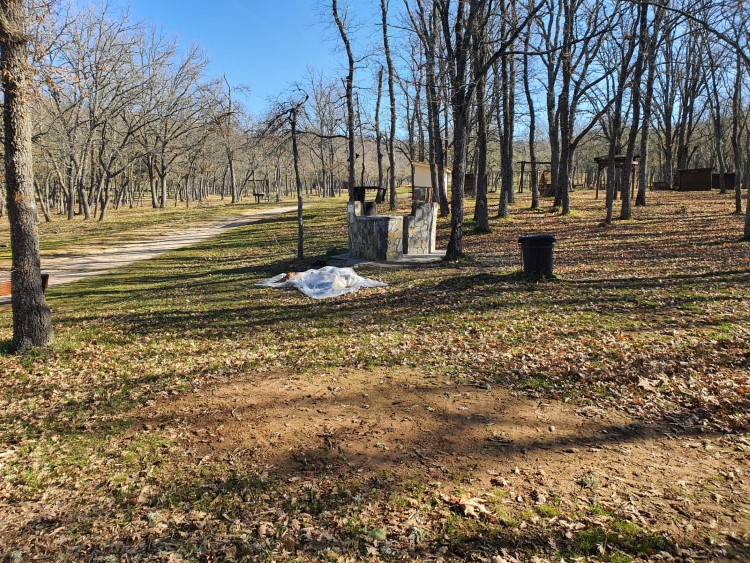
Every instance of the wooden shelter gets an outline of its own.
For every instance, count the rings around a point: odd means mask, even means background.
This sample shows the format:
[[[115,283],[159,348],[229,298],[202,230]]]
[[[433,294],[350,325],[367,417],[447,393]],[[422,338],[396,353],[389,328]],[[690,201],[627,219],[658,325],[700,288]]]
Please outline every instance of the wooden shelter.
[[[606,170],[609,173],[610,160],[608,155],[597,157],[593,159],[597,166],[597,170],[595,182],[596,190],[596,199],[598,199],[600,187],[604,184],[605,191],[608,180],[608,176],[601,173]],[[624,168],[627,164],[625,155],[617,155],[614,157],[615,175],[614,183],[615,191],[615,200],[617,193],[621,191],[622,186],[620,185],[622,172]],[[631,197],[635,197],[637,170],[639,166],[640,155],[634,155],[632,160],[629,164],[631,168],[630,182],[631,188]]]
[[[713,167],[707,168],[682,169],[678,169],[674,178],[674,187],[679,191],[710,191],[712,187],[712,177]]]
[[[736,172],[731,172],[729,173],[724,173],[725,189],[730,190],[734,190],[735,186],[736,178]],[[712,189],[719,190],[721,189],[720,180],[720,173],[712,173]]]
[[[537,174],[537,185],[542,195],[546,196],[547,193],[551,191],[551,169],[550,171],[551,162],[547,161],[537,161],[535,162]],[[528,174],[531,174],[531,161],[519,161],[520,167],[519,189],[517,193],[523,193],[526,182],[526,178],[527,172],[526,167],[529,166]]]
[[[411,161],[413,172],[413,177],[412,196],[413,200],[417,200],[429,202],[434,201],[437,190],[437,186],[432,186],[430,163],[418,161]],[[451,169],[445,166],[444,171],[444,184],[447,190],[450,183],[450,179]]]

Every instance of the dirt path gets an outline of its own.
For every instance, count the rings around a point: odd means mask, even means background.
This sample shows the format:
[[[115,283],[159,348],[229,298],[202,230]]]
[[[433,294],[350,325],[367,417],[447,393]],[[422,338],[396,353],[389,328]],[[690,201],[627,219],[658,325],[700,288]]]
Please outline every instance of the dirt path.
[[[683,429],[670,423],[642,424],[610,409],[523,398],[501,388],[486,389],[457,384],[416,370],[377,372],[339,370],[311,377],[283,370],[233,379],[176,399],[172,398],[133,413],[141,421],[133,426],[133,433],[159,430],[176,441],[189,458],[209,466],[221,464],[238,468],[244,458],[264,468],[269,479],[290,484],[275,493],[280,497],[298,494],[293,485],[299,481],[325,489],[327,482],[343,489],[391,475],[394,483],[434,482],[435,492],[444,500],[457,488],[479,505],[493,504],[511,520],[528,520],[517,533],[539,532],[544,539],[558,537],[564,543],[570,522],[626,520],[649,531],[632,532],[642,543],[663,533],[677,545],[703,550],[705,537],[730,543],[740,559],[750,554],[750,491],[746,470],[748,444],[744,437]],[[434,501],[420,508],[422,523],[438,522]],[[389,537],[407,537],[409,523],[395,519]],[[388,514],[376,514],[375,521],[389,522]],[[407,495],[397,484],[390,494]],[[420,503],[406,498],[414,513]],[[337,536],[334,528],[325,532]]]
[[[62,257],[46,258],[43,251],[41,258],[43,272],[50,274],[50,287],[74,282],[84,278],[103,274],[111,270],[139,261],[153,258],[161,254],[189,246],[220,235],[229,230],[262,220],[268,217],[295,210],[297,206],[282,206],[260,211],[249,211],[218,222],[172,233],[166,233],[160,237],[123,244],[87,254],[75,254]],[[9,303],[9,298],[0,298],[0,304]]]

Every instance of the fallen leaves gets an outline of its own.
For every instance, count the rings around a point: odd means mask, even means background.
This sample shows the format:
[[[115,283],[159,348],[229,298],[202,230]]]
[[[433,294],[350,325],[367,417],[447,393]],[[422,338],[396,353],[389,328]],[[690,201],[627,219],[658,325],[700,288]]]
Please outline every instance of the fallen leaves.
[[[497,522],[497,517],[483,504],[487,502],[480,498],[471,498],[450,496],[441,493],[440,497],[442,501],[448,504],[457,510],[466,517],[484,520],[491,522]]]
[[[391,284],[387,292],[318,304],[290,294],[262,294],[248,283],[282,269],[293,270],[293,225],[282,221],[249,227],[212,242],[102,277],[50,291],[59,343],[29,356],[0,356],[0,511],[0,546],[24,558],[125,556],[171,560],[222,559],[434,559],[529,560],[570,551],[580,557],[606,557],[614,545],[629,558],[655,559],[663,548],[671,557],[721,559],[721,549],[746,545],[750,403],[749,348],[750,303],[747,246],[735,242],[736,221],[713,194],[698,194],[675,219],[680,194],[662,194],[633,220],[603,231],[595,226],[600,209],[586,192],[575,195],[578,212],[572,217],[541,216],[517,208],[512,222],[495,221],[492,235],[466,237],[471,263],[379,272]],[[552,226],[558,231],[557,282],[528,283],[511,273],[520,267],[514,232]],[[205,404],[217,385],[251,376],[257,382],[244,393],[255,396],[277,369],[286,375],[273,399],[174,414],[167,408],[193,393]],[[528,423],[501,412],[477,411],[475,397],[506,393],[569,406],[566,419],[535,418],[532,437],[520,431]],[[313,211],[308,219],[310,252],[322,255],[333,245],[345,246],[345,225],[339,209]],[[407,370],[422,387],[380,403],[372,388],[387,375]],[[330,377],[305,404],[294,400],[294,387]],[[443,419],[452,431],[432,437],[429,422]],[[348,405],[349,416],[334,420],[335,400]],[[457,383],[474,396],[443,397]],[[353,389],[342,381],[354,372],[367,374]],[[298,473],[286,473],[277,460],[288,455]],[[289,425],[282,428],[257,413],[272,413]],[[663,528],[675,543],[659,543],[656,532]],[[11,317],[4,316],[0,330],[8,337]],[[242,451],[231,450],[241,432]],[[153,418],[135,420],[146,409]],[[260,460],[272,451],[275,463]],[[308,439],[294,438],[301,427]]]

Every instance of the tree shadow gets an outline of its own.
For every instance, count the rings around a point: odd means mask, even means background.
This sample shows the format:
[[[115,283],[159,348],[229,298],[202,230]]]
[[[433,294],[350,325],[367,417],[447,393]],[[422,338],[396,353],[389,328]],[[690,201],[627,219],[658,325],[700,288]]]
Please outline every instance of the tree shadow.
[[[193,403],[194,411],[181,411],[179,417],[145,408],[133,412],[132,432],[153,428],[158,432],[178,431],[186,435],[210,435],[221,425],[240,441],[230,444],[208,444],[200,450],[178,443],[189,454],[168,480],[152,488],[144,511],[192,514],[193,510],[209,511],[218,521],[207,527],[183,518],[150,535],[148,541],[137,536],[122,537],[117,545],[87,542],[87,553],[121,554],[129,550],[148,555],[168,548],[190,550],[213,542],[218,554],[232,545],[214,538],[228,523],[237,522],[253,529],[276,514],[286,515],[278,524],[286,527],[291,518],[305,518],[309,525],[327,531],[321,538],[288,531],[296,549],[318,552],[326,548],[364,556],[372,543],[368,527],[331,527],[331,514],[357,513],[359,505],[376,505],[386,512],[383,503],[416,498],[428,516],[440,501],[436,493],[489,467],[510,475],[510,468],[543,465],[539,458],[565,456],[582,459],[576,466],[587,467],[598,454],[586,454],[587,449],[610,451],[647,442],[653,445],[675,438],[719,439],[721,434],[692,424],[687,418],[665,419],[649,424],[622,425],[592,420],[575,436],[550,435],[507,442],[476,438],[490,425],[509,428],[520,421],[498,409],[495,399],[483,402],[486,412],[468,413],[437,407],[446,390],[438,385],[418,388],[420,398],[437,406],[413,431],[380,438],[378,431],[386,427],[390,412],[411,413],[399,388],[369,389],[373,426],[365,426],[372,442],[381,440],[391,447],[373,447],[362,453],[350,449],[347,437],[362,431],[362,426],[350,419],[361,417],[362,409],[353,409],[340,428],[318,429],[326,414],[312,415],[306,425],[312,436],[304,441],[292,435],[261,458],[252,445],[254,435],[273,435],[272,423],[284,412],[306,407],[311,413],[350,409],[362,399],[358,390],[321,397],[305,395],[271,397],[248,404],[220,406],[210,401]],[[601,545],[633,557],[648,557],[664,551],[679,558],[686,553],[712,553],[698,536],[692,542],[678,542],[650,525],[632,524],[632,515],[616,512],[608,514],[605,523],[578,515],[586,524],[580,528],[568,528],[554,524],[519,528],[513,512],[498,503],[491,519],[467,519],[458,506],[440,505],[456,514],[414,543],[395,535],[389,544],[394,557],[420,558],[439,552],[458,559],[495,554],[500,550],[568,557],[597,556]],[[32,536],[76,520],[84,522],[97,516],[83,507],[72,507],[60,518],[38,517],[18,532]],[[652,475],[646,474],[628,489],[637,495],[653,487]],[[739,543],[730,550],[741,559],[750,554],[749,546]],[[110,498],[115,508],[125,510],[132,499]],[[284,535],[271,536],[270,548],[279,548]],[[448,481],[448,485],[434,485],[435,478]],[[180,411],[179,397],[169,404]],[[574,480],[576,472],[559,478]],[[560,519],[572,518],[562,511]],[[603,471],[606,460],[597,464]],[[464,388],[450,388],[459,394]],[[446,465],[454,467],[446,474]]]

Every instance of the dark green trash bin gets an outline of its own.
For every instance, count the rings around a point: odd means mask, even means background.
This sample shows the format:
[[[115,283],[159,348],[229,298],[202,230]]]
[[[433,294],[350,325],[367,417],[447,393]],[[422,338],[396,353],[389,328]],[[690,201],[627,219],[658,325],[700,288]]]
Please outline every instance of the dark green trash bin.
[[[556,241],[556,236],[549,234],[533,235],[521,236],[518,240],[521,247],[523,260],[524,274],[528,276],[551,276],[553,272],[553,248]]]

